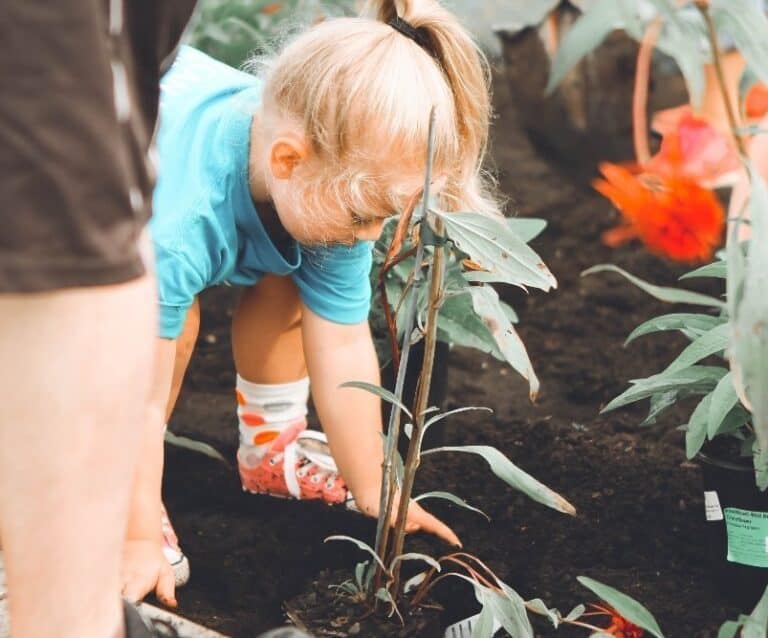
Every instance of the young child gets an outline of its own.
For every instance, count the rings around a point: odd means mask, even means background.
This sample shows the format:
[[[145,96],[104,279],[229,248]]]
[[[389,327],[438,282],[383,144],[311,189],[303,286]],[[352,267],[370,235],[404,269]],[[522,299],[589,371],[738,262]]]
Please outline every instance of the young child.
[[[480,172],[489,126],[489,78],[486,61],[455,17],[433,0],[378,1],[368,4],[366,17],[333,19],[316,25],[286,47],[258,78],[228,67],[186,47],[162,82],[161,123],[158,139],[161,174],[154,199],[153,238],[155,246],[161,317],[152,406],[147,421],[141,467],[135,481],[132,513],[124,556],[124,595],[137,599],[154,590],[162,602],[174,606],[174,576],[167,559],[183,567],[184,559],[165,520],[167,560],[162,549],[160,492],[163,429],[177,396],[199,329],[198,293],[211,286],[224,283],[246,287],[232,323],[240,444],[237,459],[244,490],[354,504],[371,517],[378,513],[382,457],[380,402],[372,393],[338,387],[350,379],[379,384],[379,368],[367,320],[371,295],[369,280],[372,246],[386,218],[399,212],[421,189],[425,165],[429,111],[436,108],[435,169],[441,202],[446,209],[500,212]],[[406,530],[432,532],[453,545],[460,541],[447,526],[411,502]],[[309,379],[332,458],[321,435],[305,432]]]

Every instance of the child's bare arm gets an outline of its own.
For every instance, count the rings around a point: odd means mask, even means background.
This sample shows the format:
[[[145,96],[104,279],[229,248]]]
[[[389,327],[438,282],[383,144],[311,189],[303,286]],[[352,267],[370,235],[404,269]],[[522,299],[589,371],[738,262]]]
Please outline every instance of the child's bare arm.
[[[314,401],[320,420],[327,435],[330,448],[340,471],[362,512],[377,517],[382,472],[383,444],[381,436],[382,428],[380,401],[375,395],[358,389],[339,388],[340,384],[349,381],[362,381],[378,385],[380,381],[378,361],[367,322],[353,325],[342,325],[325,320],[304,306],[303,311],[304,350],[311,382]],[[435,534],[454,545],[461,544],[452,530],[413,502],[409,509],[407,531],[420,530]]]
[[[129,521],[123,559],[123,595],[132,600],[139,600],[154,590],[160,602],[170,606],[176,606],[173,572],[162,550],[161,517],[161,487],[163,463],[163,435],[168,399],[176,356],[176,340],[157,339],[153,383],[138,456],[139,460],[131,494]]]

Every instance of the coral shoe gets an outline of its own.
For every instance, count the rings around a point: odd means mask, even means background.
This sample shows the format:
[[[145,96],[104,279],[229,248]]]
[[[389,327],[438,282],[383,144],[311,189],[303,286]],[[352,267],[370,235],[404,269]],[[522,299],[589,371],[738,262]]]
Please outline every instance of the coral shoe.
[[[189,580],[190,576],[190,567],[188,559],[182,551],[180,547],[178,539],[164,505],[161,505],[161,525],[163,541],[163,553],[170,564],[173,570],[175,578],[175,585],[178,587],[185,585]]]
[[[327,439],[323,433],[307,430],[305,421],[301,421],[286,429],[280,434],[266,453],[260,459],[244,445],[238,451],[238,463],[243,489],[253,493],[305,500],[321,500],[329,504],[344,504],[350,509],[356,509],[353,498],[341,476],[328,448]]]

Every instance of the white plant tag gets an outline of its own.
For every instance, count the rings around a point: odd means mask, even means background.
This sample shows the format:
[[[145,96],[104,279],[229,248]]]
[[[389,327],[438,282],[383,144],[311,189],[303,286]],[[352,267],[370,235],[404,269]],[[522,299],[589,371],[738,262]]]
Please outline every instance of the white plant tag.
[[[716,491],[705,491],[704,493],[705,511],[706,521],[719,521],[724,519],[723,512],[719,500],[718,495]]]

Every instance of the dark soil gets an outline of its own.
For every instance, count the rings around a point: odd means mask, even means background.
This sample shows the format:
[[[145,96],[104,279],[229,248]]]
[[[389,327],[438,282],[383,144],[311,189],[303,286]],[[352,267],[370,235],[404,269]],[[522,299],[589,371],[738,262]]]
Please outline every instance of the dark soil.
[[[489,514],[491,523],[470,512],[435,502],[431,509],[453,525],[468,550],[486,562],[525,598],[539,597],[565,613],[576,604],[594,599],[575,579],[583,574],[617,587],[646,604],[670,638],[714,638],[721,622],[747,610],[747,600],[739,610],[722,601],[706,563],[701,468],[683,457],[682,413],[664,416],[657,425],[639,427],[645,405],[600,416],[600,407],[626,387],[627,381],[662,369],[683,345],[679,339],[646,337],[625,350],[623,340],[635,325],[664,309],[614,274],[579,277],[583,268],[610,261],[657,283],[672,284],[682,269],[670,266],[635,245],[612,251],[600,244],[600,233],[615,222],[607,204],[584,185],[560,172],[534,150],[517,123],[503,84],[498,84],[494,152],[503,187],[520,215],[547,218],[550,227],[533,243],[559,280],[559,289],[547,295],[535,292],[527,298],[512,288],[501,292],[521,314],[520,330],[543,385],[537,405],[529,403],[525,383],[503,364],[473,351],[456,350],[451,353],[446,408],[481,404],[494,408],[493,416],[460,416],[445,425],[446,441],[458,444],[493,444],[526,470],[565,496],[579,511],[573,519],[534,503],[496,481],[481,460],[457,454],[425,458],[416,491],[451,490]],[[191,452],[168,448],[164,497],[192,566],[192,581],[179,592],[180,613],[237,638],[250,637],[284,622],[283,602],[305,591],[323,569],[351,569],[362,556],[347,543],[322,543],[329,534],[346,534],[373,541],[374,523],[361,516],[311,503],[290,502],[243,494],[235,470]],[[204,295],[201,337],[171,428],[177,433],[203,439],[233,459],[237,441],[228,323],[236,291],[221,288]],[[457,584],[437,593],[447,606],[446,623],[474,612],[474,596],[467,585]],[[411,538],[409,549],[439,555],[447,549],[428,537]],[[564,629],[557,635],[582,637],[586,632]],[[552,635],[542,623],[541,635]]]

